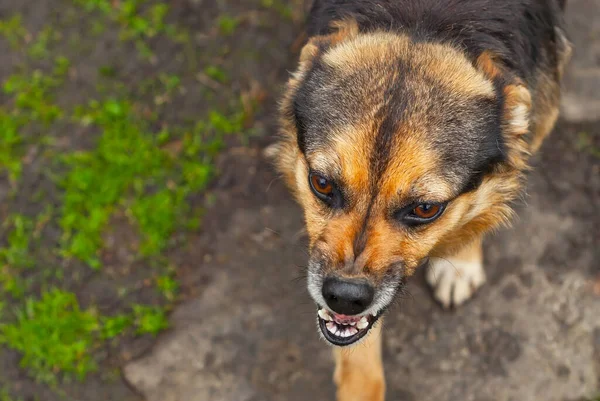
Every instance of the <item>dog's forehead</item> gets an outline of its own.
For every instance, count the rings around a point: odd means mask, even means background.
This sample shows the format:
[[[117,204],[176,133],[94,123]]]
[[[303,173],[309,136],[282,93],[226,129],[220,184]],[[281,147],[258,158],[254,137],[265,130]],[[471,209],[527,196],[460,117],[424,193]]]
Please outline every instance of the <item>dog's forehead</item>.
[[[360,187],[376,182],[391,196],[394,191],[409,192],[408,186],[423,188],[428,187],[423,182],[439,181],[440,192],[448,192],[451,185],[455,193],[474,170],[479,169],[488,155],[500,151],[500,145],[494,137],[499,136],[500,123],[493,85],[461,53],[444,45],[411,43],[409,39],[387,34],[360,35],[354,40],[335,46],[314,63],[296,97],[297,117],[303,122],[307,156],[320,160],[321,170],[341,176],[353,186]]]
[[[435,88],[460,97],[494,97],[494,90],[492,82],[468,60],[464,54],[451,46],[446,44],[426,42],[415,42],[407,36],[401,36],[389,33],[371,33],[359,35],[352,39],[340,43],[326,50],[320,59],[323,72],[329,76],[326,81],[335,85],[354,83],[358,85],[344,88],[346,92],[370,97],[393,89],[393,84],[401,81],[415,86],[406,90],[427,86],[431,90]]]

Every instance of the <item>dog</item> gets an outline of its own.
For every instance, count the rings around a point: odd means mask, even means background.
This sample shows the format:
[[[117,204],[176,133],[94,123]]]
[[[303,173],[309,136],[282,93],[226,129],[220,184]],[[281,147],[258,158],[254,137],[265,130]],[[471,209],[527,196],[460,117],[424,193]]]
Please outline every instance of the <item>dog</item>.
[[[306,41],[300,53],[298,67],[289,80],[280,103],[280,136],[266,151],[303,210],[309,242],[308,289],[317,307],[317,322],[324,339],[335,346],[337,400],[383,400],[386,394],[381,355],[381,327],[384,312],[416,269],[429,264],[426,277],[436,299],[445,307],[462,305],[485,281],[482,248],[483,235],[510,223],[513,202],[521,196],[530,158],[553,128],[559,113],[560,83],[572,49],[563,29],[564,2],[551,0],[315,0],[308,15]]]

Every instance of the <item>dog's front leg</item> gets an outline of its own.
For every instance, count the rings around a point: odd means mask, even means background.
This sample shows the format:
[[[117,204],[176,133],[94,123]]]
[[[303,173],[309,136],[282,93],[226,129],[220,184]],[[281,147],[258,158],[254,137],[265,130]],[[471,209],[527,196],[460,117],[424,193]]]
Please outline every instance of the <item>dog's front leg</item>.
[[[385,381],[381,355],[381,333],[382,319],[380,319],[370,331],[364,340],[355,345],[347,347],[335,347],[334,354],[336,365],[334,379],[337,386],[337,401],[383,401],[385,396]]]

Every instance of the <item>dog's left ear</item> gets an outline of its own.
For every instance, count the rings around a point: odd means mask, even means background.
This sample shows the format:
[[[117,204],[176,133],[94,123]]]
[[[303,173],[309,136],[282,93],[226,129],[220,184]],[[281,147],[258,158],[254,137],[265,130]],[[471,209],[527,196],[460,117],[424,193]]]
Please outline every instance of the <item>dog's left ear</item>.
[[[352,19],[341,20],[333,21],[330,25],[331,33],[312,37],[305,45],[302,49],[299,58],[300,64],[309,62],[315,58],[315,57],[329,48],[357,36],[359,32],[358,24],[356,20]]]
[[[507,151],[508,161],[511,166],[521,170],[525,169],[527,165],[527,159],[530,154],[529,143],[527,136],[530,131],[530,119],[532,100],[530,91],[524,83],[519,79],[506,73],[500,64],[495,59],[494,55],[488,51],[484,51],[477,59],[476,63],[476,67],[498,86],[501,88],[503,99],[503,134]]]

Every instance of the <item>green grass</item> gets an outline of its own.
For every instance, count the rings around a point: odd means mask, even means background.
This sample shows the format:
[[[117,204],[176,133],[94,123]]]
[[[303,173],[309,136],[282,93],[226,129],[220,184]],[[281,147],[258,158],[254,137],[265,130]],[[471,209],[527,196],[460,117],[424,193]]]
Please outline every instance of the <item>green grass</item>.
[[[104,341],[115,339],[132,329],[136,335],[149,334],[155,336],[169,326],[165,308],[158,306],[134,305],[131,313],[112,316],[99,316],[94,309],[81,310],[75,294],[55,288],[41,294],[39,299],[28,298],[23,307],[16,310],[14,323],[0,325],[0,343],[18,351],[22,354],[20,365],[27,370],[31,377],[42,383],[57,385],[59,373],[66,378],[74,377],[81,380],[97,369],[97,364],[93,358],[93,351]]]
[[[112,214],[118,210],[124,210],[131,223],[138,228],[141,238],[139,250],[141,256],[157,256],[167,245],[173,230],[188,220],[191,212],[185,197],[204,188],[214,172],[212,162],[214,156],[221,147],[223,135],[241,130],[240,115],[230,117],[212,111],[207,122],[198,123],[192,130],[166,129],[153,133],[146,118],[138,114],[135,105],[126,100],[111,99],[101,102],[93,101],[87,107],[78,109],[77,120],[84,125],[92,125],[100,129],[101,135],[93,150],[77,152],[63,157],[64,163],[69,171],[59,185],[65,190],[60,223],[63,232],[62,251],[64,256],[78,258],[94,268],[100,268],[100,252],[102,248],[102,235]],[[169,145],[177,145],[180,150],[175,154],[168,150]]]
[[[0,289],[16,298],[22,297],[25,291],[24,285],[20,279],[20,272],[24,269],[32,267],[34,262],[30,254],[30,240],[32,236],[33,228],[33,222],[28,218],[18,213],[7,218],[2,225],[2,229],[8,232],[6,246],[0,248]]]
[[[578,134],[576,145],[577,149],[580,151],[586,152],[595,157],[600,159],[600,148],[594,145],[593,139],[590,133],[583,131]]]
[[[220,15],[217,20],[217,25],[219,29],[220,34],[226,36],[231,36],[235,31],[239,23],[239,19],[226,15]]]
[[[82,379],[90,372],[96,370],[96,365],[89,354],[94,342],[94,337],[100,328],[98,318],[92,310],[81,310],[74,294],[56,289],[45,292],[38,300],[28,298],[23,308],[16,311],[16,319],[14,323],[6,324],[0,328],[0,342],[22,353],[21,367],[26,368],[30,375],[41,382],[55,385],[57,381],[56,373],[61,372]]]
[[[63,111],[55,104],[54,99],[53,91],[62,84],[70,65],[69,60],[63,57],[57,57],[54,61],[54,68],[50,74],[46,74],[39,70],[35,70],[30,74],[13,74],[3,83],[3,92],[13,98],[14,108],[13,115],[16,121],[23,123],[18,117],[23,117],[30,121],[38,122],[48,125],[54,122],[63,115]]]
[[[120,314],[115,316],[111,316],[101,317],[102,327],[101,334],[101,338],[105,340],[113,339],[119,336],[125,332],[128,328],[132,326],[133,320],[131,316],[124,314]]]
[[[13,49],[17,48],[21,45],[24,40],[27,33],[26,29],[22,24],[22,17],[19,15],[15,15],[10,18],[4,20],[0,20],[0,36],[5,38],[10,44]]]
[[[60,33],[50,26],[45,26],[37,36],[33,43],[28,47],[28,52],[29,56],[35,59],[43,59],[49,57],[50,53],[49,47],[52,42],[60,40]]]
[[[282,0],[261,0],[261,5],[266,8],[274,10],[283,18],[289,20],[293,19],[293,11],[291,5],[287,4],[287,2]]]
[[[161,275],[156,278],[156,284],[157,288],[165,298],[171,301],[175,299],[176,296],[179,289],[179,284],[175,278],[172,270],[165,274]]]
[[[142,55],[146,57],[151,57],[153,53],[147,43],[148,40],[162,34],[166,35],[177,41],[182,42],[187,41],[188,37],[187,33],[179,29],[174,25],[166,23],[166,17],[169,11],[168,4],[158,2],[154,4],[148,5],[146,0],[122,0],[117,2],[110,0],[74,0],[74,3],[91,12],[98,12],[109,18],[112,22],[117,23],[120,29],[120,38],[125,41],[133,41]],[[94,29],[95,32],[101,31],[101,27],[97,24]]]
[[[34,123],[42,124],[47,126],[62,116],[63,112],[55,103],[52,91],[61,85],[69,67],[69,61],[61,57],[56,57],[52,72],[48,74],[36,70],[28,74],[14,74],[8,77],[2,86],[2,91],[12,100],[12,105],[0,105],[0,175],[5,172],[13,185],[19,178],[23,170],[22,159],[26,146],[26,141],[22,133],[24,129]]]
[[[177,298],[179,287],[175,267],[170,265],[164,252],[184,230],[198,228],[203,209],[192,210],[189,200],[203,191],[215,173],[214,159],[223,147],[227,136],[243,133],[246,116],[239,102],[229,102],[232,108],[217,108],[193,115],[193,121],[166,123],[161,116],[166,114],[162,107],[187,92],[179,75],[169,71],[156,71],[135,88],[119,80],[119,70],[113,65],[97,66],[97,94],[77,105],[66,106],[61,95],[65,81],[79,72],[78,61],[59,56],[55,49],[62,41],[62,27],[49,25],[36,32],[28,33],[19,14],[0,21],[0,40],[5,40],[25,59],[16,72],[1,82],[4,101],[0,108],[0,179],[8,179],[13,189],[18,189],[23,177],[40,164],[46,185],[56,185],[51,192],[40,188],[24,207],[28,214],[16,213],[17,207],[0,208],[0,345],[19,351],[21,367],[38,382],[56,386],[64,379],[83,379],[98,368],[98,356],[127,336],[157,335],[169,327],[168,312]],[[81,307],[75,292],[82,274],[101,275],[106,250],[104,240],[115,219],[132,227],[137,235],[135,258],[151,267],[144,284],[154,286],[160,305],[137,305],[137,284],[122,283],[115,290],[118,301],[133,298],[133,305],[120,305],[107,315],[98,312],[94,305]],[[83,14],[90,22],[90,38],[117,27],[120,40],[134,43],[143,56],[152,56],[152,39],[162,35],[177,45],[190,40],[185,31],[166,22],[169,9],[169,2],[137,0],[73,0],[74,7],[64,13],[75,22]],[[239,18],[223,14],[216,22],[219,33],[225,36],[233,35],[238,28]],[[218,65],[209,65],[203,72],[213,80],[226,84],[230,79],[227,71]],[[82,148],[58,147],[72,132],[83,133],[85,140],[72,142]],[[44,229],[47,225],[52,233],[60,232],[60,240],[44,238]],[[0,401],[9,401],[9,393],[0,386]],[[45,209],[32,212],[30,207],[48,204]],[[26,167],[33,157],[36,163],[30,171]]]
[[[7,388],[3,387],[0,387],[0,401],[23,401],[23,399],[19,397],[19,398],[12,398]]]
[[[23,138],[19,131],[25,124],[25,120],[12,112],[4,109],[0,106],[0,174],[6,173],[11,183],[15,183],[21,175],[22,171]]]
[[[213,65],[209,65],[211,66],[207,66],[204,70],[204,73],[209,77],[214,80],[221,83],[225,83],[228,81],[228,77],[226,72],[221,68],[217,66]]]
[[[134,305],[134,312],[133,312],[136,329],[136,334],[140,335],[147,334],[157,335],[160,332],[169,327],[166,312],[163,308],[143,305]]]

